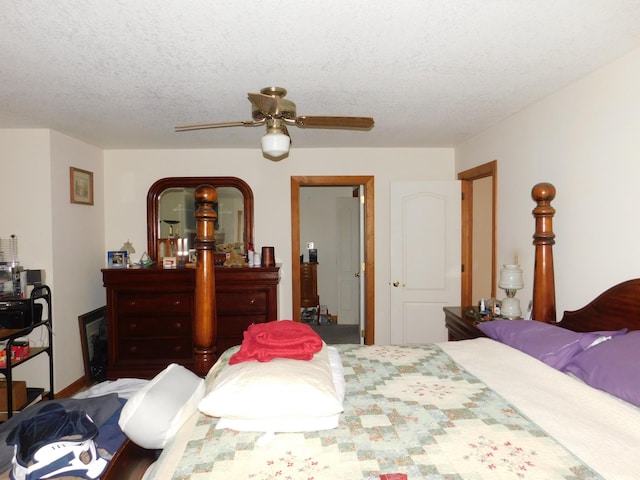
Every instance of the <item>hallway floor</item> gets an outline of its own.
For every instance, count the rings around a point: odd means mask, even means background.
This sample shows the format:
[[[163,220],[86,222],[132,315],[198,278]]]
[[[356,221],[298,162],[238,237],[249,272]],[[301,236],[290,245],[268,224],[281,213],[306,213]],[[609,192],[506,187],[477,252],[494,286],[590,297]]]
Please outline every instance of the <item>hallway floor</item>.
[[[322,324],[319,325],[311,323],[309,325],[313,328],[328,345],[335,344],[360,344],[359,325]]]

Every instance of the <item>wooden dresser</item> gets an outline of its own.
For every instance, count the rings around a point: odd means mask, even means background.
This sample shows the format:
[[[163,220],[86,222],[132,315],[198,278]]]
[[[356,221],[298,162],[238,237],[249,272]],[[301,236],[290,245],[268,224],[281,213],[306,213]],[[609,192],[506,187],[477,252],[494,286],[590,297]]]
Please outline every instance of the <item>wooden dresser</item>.
[[[191,368],[193,364],[193,351],[192,330],[193,326],[195,269],[172,269],[150,268],[146,269],[103,269],[103,283],[107,290],[108,365],[107,378],[114,379],[122,377],[151,378],[172,362]],[[218,328],[216,345],[218,355],[229,347],[241,343],[244,330],[252,323],[259,323],[278,319],[277,294],[279,279],[279,266],[251,268],[215,268]]]

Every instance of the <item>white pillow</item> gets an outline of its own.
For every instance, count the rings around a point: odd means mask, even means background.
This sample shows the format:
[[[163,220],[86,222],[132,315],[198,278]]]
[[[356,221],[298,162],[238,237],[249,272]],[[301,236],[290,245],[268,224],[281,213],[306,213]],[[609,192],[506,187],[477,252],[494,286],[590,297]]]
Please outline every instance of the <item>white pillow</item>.
[[[122,410],[119,420],[119,425],[123,432],[136,444],[146,449],[162,449],[189,417],[196,411],[198,403],[203,397],[205,392],[205,381],[184,367],[176,364],[171,364],[161,372],[127,401]]]
[[[340,414],[319,417],[292,417],[268,418],[264,419],[260,418],[241,419],[221,417],[215,428],[220,429],[226,428],[238,431],[267,432],[306,432],[332,429],[338,426]],[[327,346],[328,357],[331,369],[333,382],[336,389],[336,394],[340,402],[343,402],[345,394],[345,386],[344,371],[340,355],[336,348],[331,346]]]
[[[284,430],[265,429],[269,431],[304,431],[291,429],[304,419],[336,416],[343,411],[342,400],[337,394],[326,344],[310,361],[279,358],[266,362],[249,361],[231,365],[215,365],[212,370],[217,375],[209,375],[207,393],[197,406],[201,412],[210,416],[244,420],[288,420],[288,428]]]

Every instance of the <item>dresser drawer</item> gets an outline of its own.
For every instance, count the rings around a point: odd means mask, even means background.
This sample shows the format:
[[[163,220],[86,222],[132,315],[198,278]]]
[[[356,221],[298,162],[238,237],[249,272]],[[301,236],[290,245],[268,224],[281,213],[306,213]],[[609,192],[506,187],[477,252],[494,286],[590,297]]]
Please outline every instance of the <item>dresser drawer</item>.
[[[121,293],[118,298],[118,314],[124,314],[141,313],[147,315],[170,315],[178,313],[190,315],[192,308],[193,296],[181,293],[165,293],[161,295],[155,294],[133,294]]]
[[[218,317],[218,337],[236,337],[239,345],[243,337],[243,333],[251,324],[258,323],[263,323],[267,321],[264,311],[261,315],[226,315]]]
[[[216,308],[218,315],[226,316],[229,315],[238,315],[265,314],[267,303],[267,291],[254,290],[256,291],[223,291],[218,293],[216,298],[217,304]]]
[[[123,339],[134,337],[184,337],[191,338],[192,333],[191,316],[158,317],[156,316],[129,316],[123,315],[118,318],[118,338]]]
[[[170,363],[169,361],[192,357],[193,351],[191,338],[165,338],[139,339],[131,338],[129,339],[121,339],[119,343],[119,360],[125,361],[138,360],[149,360],[162,359]]]

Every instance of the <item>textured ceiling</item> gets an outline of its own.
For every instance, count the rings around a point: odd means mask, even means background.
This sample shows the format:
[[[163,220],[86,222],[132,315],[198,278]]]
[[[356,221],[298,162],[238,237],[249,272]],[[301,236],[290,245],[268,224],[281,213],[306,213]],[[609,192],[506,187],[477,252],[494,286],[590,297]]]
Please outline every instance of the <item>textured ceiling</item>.
[[[374,116],[377,125],[369,132],[290,128],[294,149],[317,147],[448,147],[462,141],[609,62],[640,46],[640,0],[454,0],[282,1],[141,0],[0,0],[0,127],[48,127],[104,148],[258,148],[264,129],[239,127],[174,134],[173,126],[194,123],[251,119],[251,106],[245,94],[273,85],[286,88],[300,115],[343,115]]]

